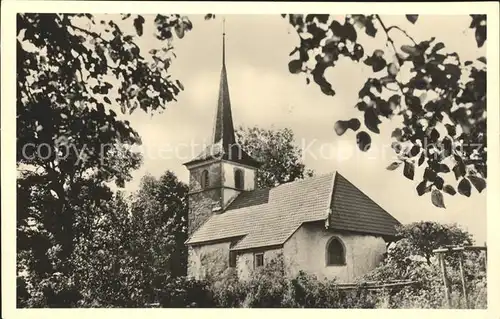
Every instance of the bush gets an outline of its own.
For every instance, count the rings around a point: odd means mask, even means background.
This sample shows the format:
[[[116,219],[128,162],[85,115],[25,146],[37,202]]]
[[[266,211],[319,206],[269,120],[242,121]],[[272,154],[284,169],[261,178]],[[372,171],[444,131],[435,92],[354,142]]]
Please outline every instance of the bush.
[[[43,308],[47,307],[52,308],[68,308],[77,307],[82,297],[72,279],[60,273],[54,273],[48,277],[37,281],[37,284],[30,287],[27,285],[23,278],[18,277],[18,304],[25,307],[36,308]]]
[[[168,282],[165,288],[160,294],[160,305],[163,307],[172,307],[176,308],[191,307],[213,307],[215,306],[212,293],[209,287],[209,282],[186,277],[177,277]]]
[[[419,281],[418,285],[388,290],[386,304],[388,308],[443,308],[447,307],[444,297],[444,285],[441,270],[437,260],[432,256],[408,255],[410,242],[406,239],[401,239],[389,250],[385,259],[380,266],[359,279],[359,281],[381,281],[412,280]],[[467,308],[462,293],[462,285],[458,263],[458,254],[462,254],[466,285],[469,295],[469,308],[486,308],[486,270],[484,266],[484,254],[471,251],[451,254],[446,258],[446,267],[448,283],[451,291],[451,308]]]

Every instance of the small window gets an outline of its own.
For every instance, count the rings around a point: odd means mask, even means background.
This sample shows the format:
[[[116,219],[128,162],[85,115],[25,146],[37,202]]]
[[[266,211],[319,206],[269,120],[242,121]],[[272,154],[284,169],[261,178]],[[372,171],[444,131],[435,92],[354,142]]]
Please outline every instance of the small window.
[[[338,238],[334,237],[329,242],[327,246],[327,265],[345,265],[345,249],[343,243]]]
[[[236,267],[237,257],[237,255],[235,251],[230,251],[229,256],[229,267],[233,267],[232,268]]]
[[[201,187],[204,188],[208,188],[209,186],[209,174],[208,170],[204,170],[201,175]]]
[[[264,264],[264,254],[262,253],[258,253],[254,255],[254,264],[255,268],[262,267]]]
[[[243,189],[244,187],[244,171],[240,169],[236,169],[234,173],[235,183],[235,188],[239,189]]]

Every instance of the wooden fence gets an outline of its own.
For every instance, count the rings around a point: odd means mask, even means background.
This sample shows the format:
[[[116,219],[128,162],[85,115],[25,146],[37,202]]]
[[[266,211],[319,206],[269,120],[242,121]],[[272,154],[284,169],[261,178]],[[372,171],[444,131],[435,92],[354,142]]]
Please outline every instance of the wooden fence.
[[[338,289],[343,290],[352,290],[356,289],[371,290],[376,290],[401,287],[415,285],[420,283],[420,281],[385,281],[383,282],[373,282],[351,283],[341,283],[337,284]]]
[[[487,270],[487,249],[486,242],[484,246],[444,246],[432,251],[437,255],[441,269],[442,276],[443,280],[444,290],[444,295],[446,303],[449,308],[451,307],[451,296],[450,298],[451,288],[448,283],[445,257],[444,259],[445,254],[457,253],[459,258],[459,267],[462,286],[462,292],[467,308],[469,308],[468,292],[467,290],[463,265],[463,251],[485,251],[485,264],[484,266]]]

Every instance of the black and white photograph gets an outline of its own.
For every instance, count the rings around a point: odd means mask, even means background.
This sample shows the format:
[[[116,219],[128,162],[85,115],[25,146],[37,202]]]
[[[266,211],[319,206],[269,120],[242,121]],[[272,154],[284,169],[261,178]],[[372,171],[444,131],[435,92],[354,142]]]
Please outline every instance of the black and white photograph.
[[[488,65],[498,81],[498,2],[432,4],[421,13],[409,2],[393,13],[368,3],[362,12],[341,3],[319,3],[318,8],[274,3],[272,11],[263,10],[269,3],[247,3],[248,11],[234,1],[226,11],[221,3],[200,2],[197,10],[187,3],[147,2],[128,6],[126,2],[62,1],[26,1],[22,7],[5,0],[1,7],[10,7],[2,20],[2,96],[2,127],[2,232],[13,234],[2,238],[2,272],[9,281],[8,290],[2,285],[2,296],[10,295],[8,309],[59,308],[319,308],[342,309],[490,309],[492,297],[487,278],[499,269],[489,262],[499,250],[487,227],[498,223],[498,187],[499,141],[498,82],[489,82]],[[495,91],[488,108],[491,112],[487,128],[487,95]],[[15,69],[7,82],[3,76]]]

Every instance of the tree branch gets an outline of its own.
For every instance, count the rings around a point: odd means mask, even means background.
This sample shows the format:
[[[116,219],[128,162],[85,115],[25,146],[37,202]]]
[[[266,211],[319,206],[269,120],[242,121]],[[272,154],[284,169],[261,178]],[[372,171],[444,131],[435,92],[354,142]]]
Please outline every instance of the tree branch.
[[[417,45],[416,41],[404,30],[397,26],[392,26],[388,28],[386,32],[388,34],[389,31],[393,29],[396,29],[400,31],[404,34],[405,34],[405,36],[413,42],[413,44]]]
[[[390,36],[389,33],[389,29],[387,28],[382,20],[378,14],[374,16],[376,17],[376,18],[379,22],[382,28],[386,34],[387,39],[388,41],[392,46],[394,50],[394,53],[397,54],[397,51],[393,40]],[[398,59],[399,61],[399,58]]]
[[[382,20],[378,14],[374,16],[376,17],[376,18],[379,22],[386,35],[388,41],[392,46],[398,62],[400,67],[403,64],[400,58],[397,53],[397,50],[395,44],[393,40],[390,36],[389,33],[389,29],[387,28]],[[396,82],[402,94],[404,97],[405,95],[403,91],[403,87],[401,83],[395,80],[395,84]]]
[[[94,32],[78,27],[70,23],[67,24],[69,24],[68,26],[74,29],[84,33],[88,35],[95,37],[93,38],[98,38],[102,40],[104,43],[109,44],[111,43],[107,40],[106,40],[100,35]]]

